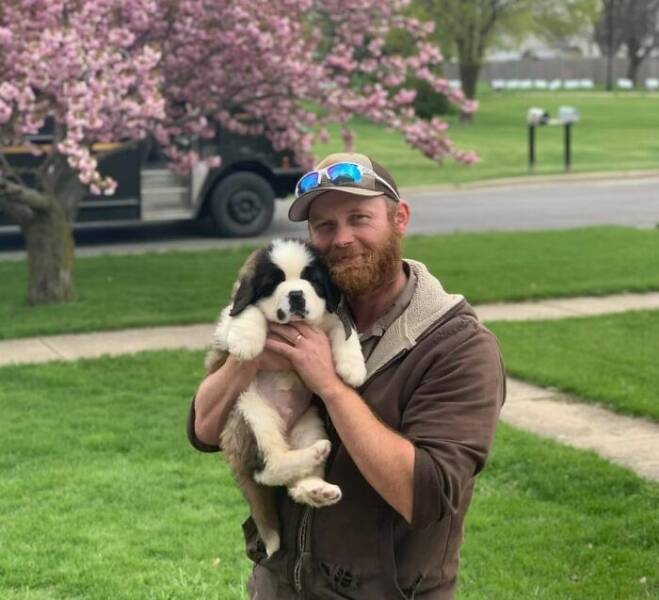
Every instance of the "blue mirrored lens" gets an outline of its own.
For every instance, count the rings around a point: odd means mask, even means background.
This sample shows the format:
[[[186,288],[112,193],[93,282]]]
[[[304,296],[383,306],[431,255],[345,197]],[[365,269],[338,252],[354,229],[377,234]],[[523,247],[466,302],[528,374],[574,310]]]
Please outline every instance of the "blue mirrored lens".
[[[361,183],[362,177],[359,167],[355,164],[349,163],[337,163],[327,168],[327,173],[330,180],[333,184],[338,185],[354,183]]]
[[[314,171],[308,173],[301,178],[298,183],[296,189],[296,194],[299,195],[318,187],[320,180],[320,176],[318,172]]]

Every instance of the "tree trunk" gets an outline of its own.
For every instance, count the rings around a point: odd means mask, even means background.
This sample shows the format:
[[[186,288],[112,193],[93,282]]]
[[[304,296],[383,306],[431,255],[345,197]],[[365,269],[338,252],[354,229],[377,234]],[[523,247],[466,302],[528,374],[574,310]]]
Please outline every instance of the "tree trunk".
[[[466,98],[471,100],[475,99],[479,73],[481,68],[481,65],[477,63],[469,63],[465,64],[460,64],[459,69],[461,84],[461,88]],[[469,124],[473,122],[473,113],[460,113],[460,122]]]
[[[635,89],[637,86],[638,71],[643,61],[643,58],[639,58],[635,53],[632,55],[630,50],[629,54],[627,72],[627,78],[633,82]]]
[[[74,299],[73,284],[74,242],[71,223],[68,219],[64,208],[54,197],[48,210],[35,212],[35,217],[21,226],[27,250],[29,279],[27,301],[29,305],[70,301]]]
[[[606,82],[605,87],[607,91],[613,91],[613,66],[614,56],[610,53],[607,54],[606,69]]]
[[[477,63],[470,63],[462,64],[459,65],[459,70],[462,90],[466,97],[471,100],[475,99],[476,95],[476,91],[479,73],[481,68],[481,65]]]
[[[616,50],[614,42],[615,40],[615,23],[614,14],[615,2],[613,1],[608,3],[604,2],[607,22],[607,39],[608,37],[607,62],[606,91],[613,91],[613,66]]]

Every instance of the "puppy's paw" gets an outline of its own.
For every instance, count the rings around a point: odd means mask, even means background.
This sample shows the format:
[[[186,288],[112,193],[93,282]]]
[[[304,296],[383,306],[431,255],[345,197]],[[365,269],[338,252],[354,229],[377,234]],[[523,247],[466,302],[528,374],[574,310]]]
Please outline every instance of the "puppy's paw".
[[[336,503],[341,499],[342,495],[341,489],[337,486],[329,483],[317,477],[308,477],[297,482],[289,488],[289,494],[296,502],[309,505],[318,508],[332,505]]]
[[[336,364],[336,369],[337,373],[345,383],[353,387],[359,387],[366,379],[366,367],[363,360],[361,358],[350,361],[344,359]]]
[[[310,448],[313,452],[314,462],[316,466],[323,464],[326,460],[330,453],[331,449],[331,442],[328,440],[319,440],[313,444]]]
[[[227,338],[231,323],[231,318],[229,314],[230,307],[226,307],[222,312],[219,320],[214,331],[212,344],[213,348],[223,351],[227,351],[228,349]]]
[[[255,358],[263,352],[265,344],[266,333],[259,330],[251,330],[244,328],[233,327],[229,332],[227,338],[227,344],[229,353],[242,360],[250,360]]]

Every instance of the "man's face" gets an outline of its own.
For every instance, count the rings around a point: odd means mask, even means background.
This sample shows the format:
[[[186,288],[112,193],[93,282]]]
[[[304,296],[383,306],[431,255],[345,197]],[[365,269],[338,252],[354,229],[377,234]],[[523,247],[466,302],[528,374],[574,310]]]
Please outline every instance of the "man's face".
[[[311,244],[323,255],[328,265],[334,282],[349,296],[358,296],[372,293],[392,283],[400,270],[401,240],[409,219],[409,206],[404,202],[397,203],[394,211],[388,209],[386,197],[357,197],[329,190],[314,200],[309,210],[309,235]]]

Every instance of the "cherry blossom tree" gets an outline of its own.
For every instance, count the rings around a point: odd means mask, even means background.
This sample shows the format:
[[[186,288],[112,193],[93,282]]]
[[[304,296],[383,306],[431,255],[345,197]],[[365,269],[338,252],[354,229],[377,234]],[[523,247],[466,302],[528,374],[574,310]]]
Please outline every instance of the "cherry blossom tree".
[[[403,86],[410,74],[425,81],[468,114],[478,107],[433,73],[443,56],[428,40],[434,26],[400,14],[408,1],[352,0],[3,0],[0,8],[0,208],[16,220],[26,239],[30,279],[27,302],[34,303],[72,299],[74,249],[72,226],[78,203],[87,189],[96,194],[112,194],[117,183],[99,173],[98,166],[105,154],[94,150],[96,143],[121,141],[125,147],[152,134],[170,160],[172,169],[184,174],[201,159],[217,165],[220,157],[200,157],[180,140],[213,137],[219,127],[235,133],[265,135],[277,149],[292,149],[299,164],[306,166],[313,163],[312,148],[315,141],[328,139],[327,124],[342,123],[342,137],[348,150],[353,140],[348,121],[356,114],[400,132],[409,144],[440,164],[447,156],[468,164],[477,160],[475,153],[457,150],[446,135],[446,123],[437,118],[427,121],[417,118],[412,107],[416,92]],[[1,150],[11,144],[28,146],[37,158],[29,169],[12,166]],[[414,50],[403,55],[387,52],[386,37],[395,29],[403,29],[414,39]],[[54,142],[45,148],[29,141],[49,119],[54,125]]]

